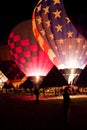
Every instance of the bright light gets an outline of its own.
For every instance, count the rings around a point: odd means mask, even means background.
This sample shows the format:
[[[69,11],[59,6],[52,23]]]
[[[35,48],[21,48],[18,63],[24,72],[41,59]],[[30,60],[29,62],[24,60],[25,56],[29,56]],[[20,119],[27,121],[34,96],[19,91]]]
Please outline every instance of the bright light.
[[[34,85],[38,86],[37,85],[39,86],[43,80],[44,76],[38,76],[40,75],[36,76],[31,76],[29,77],[30,79],[34,84]]]
[[[64,64],[60,64],[60,65],[56,67],[59,69],[64,69],[65,67],[65,65]]]
[[[8,44],[10,49],[10,53],[13,60],[15,61],[18,66],[26,76],[35,76],[39,75],[42,76],[46,76],[53,66],[53,64],[48,57],[48,56],[40,47],[36,40],[32,31],[32,21],[30,20],[26,20],[28,21],[24,21],[20,23],[16,26],[14,28],[11,32],[9,36]]]
[[[70,74],[68,80],[68,84],[72,84],[73,82],[73,80],[75,76],[75,74]]]
[[[36,76],[36,83],[38,83],[40,79],[40,77],[38,76]]]
[[[0,88],[2,88],[4,84],[4,82],[5,82],[9,79],[1,72],[3,71],[0,71]]]
[[[73,84],[73,79],[79,74],[77,74],[75,69],[73,67],[70,71],[70,73],[68,79],[68,84]]]
[[[33,30],[35,36],[38,41],[38,42],[41,47],[48,55],[51,60],[55,65],[58,69],[63,69],[80,68],[80,69],[84,68],[87,63],[87,41],[76,29],[73,25],[71,21],[69,19],[65,19],[68,18],[67,14],[64,8],[63,1],[64,0],[61,0],[60,4],[56,4],[56,6],[50,2],[48,2],[49,0],[47,2],[47,4],[50,8],[51,7],[49,13],[43,14],[44,4],[43,2],[38,3],[41,4],[41,9],[39,13],[38,12],[37,7],[34,9],[33,14],[32,20]],[[53,15],[53,11],[58,9],[61,10],[62,14],[60,18],[56,17],[56,19],[54,19]],[[45,20],[50,21],[52,26],[46,26],[46,21]],[[42,21],[39,23],[38,24],[37,16],[39,16],[40,17]],[[41,29],[42,30],[44,30],[45,34],[46,35],[42,35]],[[46,19],[44,18],[44,14],[45,15]],[[69,77],[73,77],[73,75]],[[50,7],[50,4],[52,5]],[[56,26],[57,24],[59,26]],[[61,26],[60,24],[61,22]],[[59,28],[60,26],[60,30]],[[38,4],[37,5],[38,7]],[[55,28],[56,27],[56,30]]]
[[[70,59],[66,61],[66,67],[69,68],[78,68],[78,64],[76,60],[75,61],[75,57],[71,58]]]
[[[56,68],[60,69],[64,69],[69,68],[67,69],[75,68],[79,68],[84,69],[85,65],[84,63],[82,66],[81,66],[79,62],[75,60],[75,57],[74,59],[75,56],[73,58],[69,60],[67,58],[67,60],[65,64],[61,64]]]
[[[62,69],[63,75],[68,82],[68,84],[73,84],[74,82],[75,77],[77,77],[78,75],[78,78],[82,70],[83,69],[78,68],[69,68],[71,69],[67,68],[66,69]]]

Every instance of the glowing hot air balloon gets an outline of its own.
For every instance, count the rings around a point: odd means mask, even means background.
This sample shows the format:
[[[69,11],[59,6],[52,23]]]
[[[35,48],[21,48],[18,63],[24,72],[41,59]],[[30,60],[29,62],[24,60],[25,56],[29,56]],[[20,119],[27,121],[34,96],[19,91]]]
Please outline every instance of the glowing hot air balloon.
[[[68,18],[64,8],[63,1],[61,0],[40,0],[36,6],[33,12],[32,19],[33,31],[36,38],[41,47],[48,55],[51,60],[56,66],[59,69],[68,69],[72,70],[70,71],[72,79],[74,78],[73,75],[76,68],[84,68],[85,65],[87,61],[87,42],[84,38],[75,28],[71,22],[69,18]]]
[[[32,31],[32,27],[31,20],[26,20],[28,21],[23,21],[23,22],[15,26],[11,32],[9,36],[8,43],[10,51],[11,56],[12,58],[16,63],[25,75],[30,77],[34,77],[34,82],[38,83],[40,79],[39,76],[43,76],[42,77],[46,76],[49,71],[50,71],[53,66],[53,64],[50,60],[45,52],[43,52],[43,51],[39,45],[36,41]],[[37,79],[36,77],[37,75]]]
[[[86,38],[87,41],[87,23],[86,25],[87,21],[87,8],[86,1],[82,1],[76,0],[77,1],[71,0],[66,0],[68,1],[64,0],[63,0],[64,6],[67,13],[69,17],[73,24],[80,33],[81,34]],[[80,4],[77,4],[78,3]]]

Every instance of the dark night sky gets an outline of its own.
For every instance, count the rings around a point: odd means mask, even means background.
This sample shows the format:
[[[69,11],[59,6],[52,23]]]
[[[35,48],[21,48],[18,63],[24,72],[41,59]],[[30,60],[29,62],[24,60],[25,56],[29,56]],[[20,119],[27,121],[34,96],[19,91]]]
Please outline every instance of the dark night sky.
[[[25,0],[20,2],[21,1],[7,1],[7,3],[3,0],[3,4],[1,1],[0,4],[0,43],[6,41],[10,32],[15,25],[23,21],[24,20],[31,19],[32,13],[35,6],[39,0],[28,0],[30,1]],[[63,0],[65,8],[67,12],[67,13],[75,26],[79,31],[79,32],[83,34],[83,36],[87,38],[87,7],[86,0],[81,1],[79,0]]]
[[[19,1],[14,1],[16,2],[12,1],[11,3],[11,1],[7,3],[6,2],[0,3],[0,7],[3,7],[1,8],[0,9],[0,43],[2,43],[6,41],[8,37],[10,32],[15,25],[25,20],[31,19],[33,10],[38,1],[39,0],[28,0],[30,1],[24,0],[23,2],[19,3],[17,2]]]

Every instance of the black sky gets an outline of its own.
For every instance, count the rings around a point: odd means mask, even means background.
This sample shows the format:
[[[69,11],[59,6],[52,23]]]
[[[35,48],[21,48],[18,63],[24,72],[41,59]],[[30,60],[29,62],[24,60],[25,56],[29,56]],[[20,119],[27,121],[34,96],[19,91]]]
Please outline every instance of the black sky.
[[[17,1],[13,2],[15,1],[10,2],[12,1],[5,3],[7,2],[0,3],[0,8],[1,6],[0,11],[0,43],[5,43],[7,41],[9,34],[15,25],[25,20],[31,19],[33,10],[38,1],[39,0],[28,0],[30,1],[24,0],[26,1],[21,1],[21,4],[20,1]]]
[[[25,20],[31,19],[33,10],[35,6],[39,0],[32,0],[26,1],[28,0],[18,1],[7,1],[3,0],[3,4],[1,1],[0,4],[0,43],[4,43],[7,39],[10,32],[15,25]],[[81,1],[79,0],[63,0],[65,8],[67,12],[67,13],[74,25],[81,34],[86,38],[87,38],[87,7],[86,0]]]

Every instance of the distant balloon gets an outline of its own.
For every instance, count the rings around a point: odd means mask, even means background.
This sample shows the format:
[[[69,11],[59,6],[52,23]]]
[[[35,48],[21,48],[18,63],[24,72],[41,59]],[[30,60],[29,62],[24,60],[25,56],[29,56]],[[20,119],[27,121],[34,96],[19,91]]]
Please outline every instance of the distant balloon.
[[[70,69],[75,68],[84,68],[85,64],[86,66],[87,58],[87,42],[83,36],[79,33],[71,22],[66,13],[64,8],[63,1],[61,0],[40,0],[36,6],[33,12],[32,19],[33,31],[36,38],[42,49],[46,52],[53,63],[55,64],[58,69],[63,69],[68,68]],[[74,74],[74,71],[73,72]]]
[[[9,36],[8,43],[10,51],[11,56],[12,58],[16,63],[22,71],[27,76],[46,76],[49,71],[50,71],[53,66],[53,64],[50,60],[45,52],[44,53],[42,49],[41,49],[39,45],[36,41],[32,31],[32,27],[31,20],[26,20],[28,21],[23,21],[23,22],[15,26],[11,32]]]

